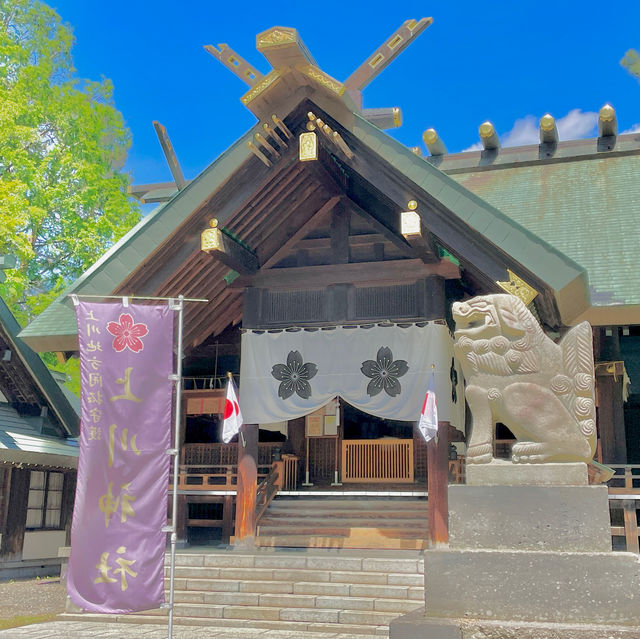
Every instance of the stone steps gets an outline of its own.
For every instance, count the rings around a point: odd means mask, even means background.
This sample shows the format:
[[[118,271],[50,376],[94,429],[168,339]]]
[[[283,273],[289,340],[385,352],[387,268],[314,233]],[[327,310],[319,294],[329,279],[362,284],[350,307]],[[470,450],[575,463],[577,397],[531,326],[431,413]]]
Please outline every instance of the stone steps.
[[[356,635],[387,636],[389,621],[424,605],[423,562],[419,552],[378,551],[374,554],[362,551],[304,550],[278,550],[266,549],[253,552],[215,551],[204,553],[178,552],[176,556],[174,603],[174,623],[178,625],[276,629],[302,636],[314,632],[330,632]],[[166,623],[167,610],[161,609],[126,615],[98,615],[66,612],[61,618],[136,623]],[[165,570],[167,587],[169,570]]]
[[[426,548],[427,518],[426,498],[384,498],[359,500],[342,498],[311,497],[277,497],[260,520],[257,531],[257,545],[261,547],[298,547],[422,549]]]

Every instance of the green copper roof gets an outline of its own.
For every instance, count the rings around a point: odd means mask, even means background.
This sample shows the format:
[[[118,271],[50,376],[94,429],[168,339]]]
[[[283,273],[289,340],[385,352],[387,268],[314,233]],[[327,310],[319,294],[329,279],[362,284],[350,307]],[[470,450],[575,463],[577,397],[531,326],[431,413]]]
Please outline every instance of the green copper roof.
[[[589,156],[565,162],[536,164],[454,174],[451,177],[587,269],[590,283],[592,305],[640,304],[640,155],[608,156],[595,159]]]

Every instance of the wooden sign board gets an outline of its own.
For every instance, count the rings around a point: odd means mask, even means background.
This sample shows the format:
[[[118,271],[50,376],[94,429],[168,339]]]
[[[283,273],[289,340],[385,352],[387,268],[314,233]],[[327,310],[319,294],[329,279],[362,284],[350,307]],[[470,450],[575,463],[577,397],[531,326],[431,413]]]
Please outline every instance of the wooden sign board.
[[[324,416],[321,414],[311,414],[306,417],[306,437],[316,437],[323,436],[324,432]]]
[[[209,414],[224,414],[225,397],[203,397],[186,397],[186,411],[188,415]]]

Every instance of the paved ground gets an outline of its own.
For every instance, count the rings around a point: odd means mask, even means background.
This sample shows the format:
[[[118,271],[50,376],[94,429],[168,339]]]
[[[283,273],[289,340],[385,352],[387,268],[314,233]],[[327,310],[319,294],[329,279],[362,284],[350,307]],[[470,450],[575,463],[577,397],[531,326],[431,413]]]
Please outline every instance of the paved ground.
[[[24,615],[39,615],[52,613],[57,614],[64,611],[66,596],[65,587],[60,582],[58,578],[48,578],[46,579],[37,579],[0,582],[0,619],[9,619],[15,616]]]
[[[167,626],[145,624],[141,625],[114,623],[101,623],[68,621],[57,621],[26,626],[0,631],[0,638],[33,639],[74,639],[78,638],[125,639],[163,639],[168,637]],[[174,626],[173,639],[300,639],[300,632],[278,630],[230,628],[221,629],[186,626]],[[304,636],[308,639],[368,639],[363,635],[306,632]]]

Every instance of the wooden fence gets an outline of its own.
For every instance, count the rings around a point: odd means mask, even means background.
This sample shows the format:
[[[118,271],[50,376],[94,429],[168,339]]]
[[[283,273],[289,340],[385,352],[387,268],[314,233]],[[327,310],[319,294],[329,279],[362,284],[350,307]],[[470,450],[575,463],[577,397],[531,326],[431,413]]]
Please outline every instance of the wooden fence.
[[[367,440],[342,440],[342,483],[364,482],[413,483],[414,479],[414,469],[413,440],[405,439],[395,439]]]

